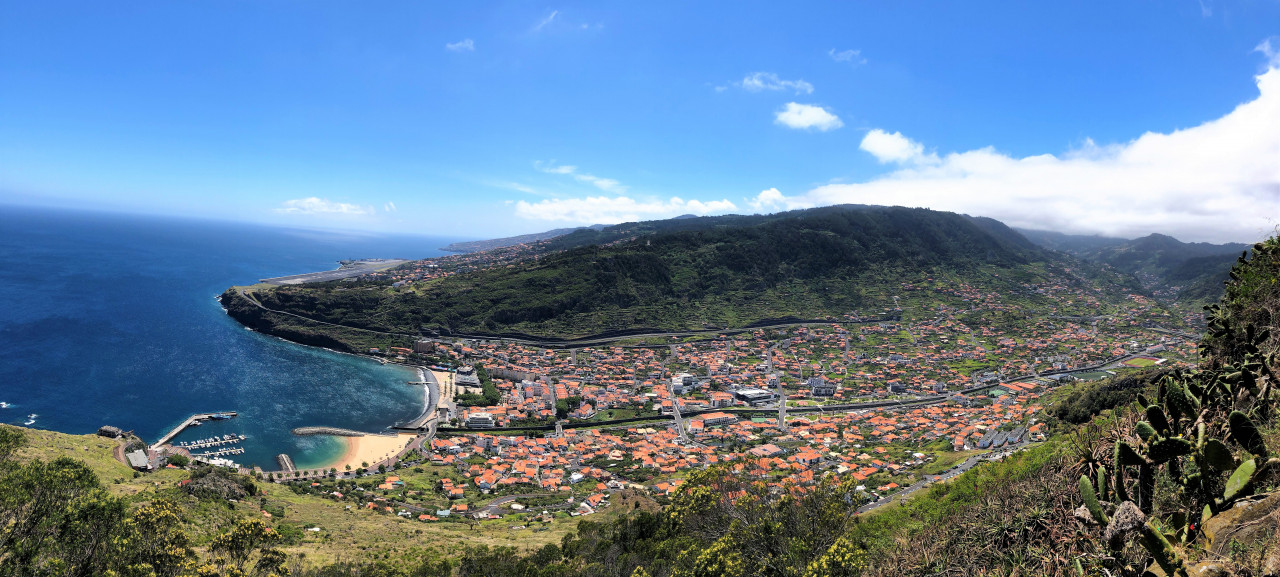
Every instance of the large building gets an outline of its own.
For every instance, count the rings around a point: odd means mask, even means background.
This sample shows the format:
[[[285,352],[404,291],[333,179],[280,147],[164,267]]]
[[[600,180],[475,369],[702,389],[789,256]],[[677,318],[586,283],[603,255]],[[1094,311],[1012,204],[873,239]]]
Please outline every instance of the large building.
[[[687,373],[680,373],[671,377],[671,393],[677,395],[683,395],[696,389],[700,385],[694,375]]]
[[[758,406],[772,402],[778,398],[773,392],[765,390],[752,388],[743,388],[733,391],[733,396],[751,406]]]
[[[829,397],[834,396],[838,388],[838,384],[834,382],[830,382],[821,376],[815,376],[808,379],[806,384],[810,389],[811,396],[816,397]]]
[[[478,429],[483,428],[491,428],[495,427],[495,422],[491,414],[480,412],[469,414],[465,422],[465,426],[468,428]]]
[[[126,458],[132,468],[142,471],[146,471],[151,469],[150,461],[146,451],[139,449],[125,454]]]
[[[480,387],[481,383],[473,366],[466,365],[458,368],[455,377],[454,382],[456,386],[465,387]]]

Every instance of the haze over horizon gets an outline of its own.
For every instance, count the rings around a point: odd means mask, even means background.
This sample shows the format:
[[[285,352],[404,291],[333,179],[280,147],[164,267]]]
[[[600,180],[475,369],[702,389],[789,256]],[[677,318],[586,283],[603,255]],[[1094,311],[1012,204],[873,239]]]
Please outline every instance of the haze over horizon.
[[[0,2],[0,204],[92,209],[243,221],[286,226],[479,238],[692,214],[759,213],[844,203],[915,206],[997,218],[1010,226],[1132,238],[1160,232],[1185,241],[1252,242],[1276,231],[1280,203],[1280,2],[1232,4],[1206,1],[1160,4],[854,6],[809,4],[624,5],[503,3],[489,10],[405,4],[373,13],[338,4],[108,5]]]

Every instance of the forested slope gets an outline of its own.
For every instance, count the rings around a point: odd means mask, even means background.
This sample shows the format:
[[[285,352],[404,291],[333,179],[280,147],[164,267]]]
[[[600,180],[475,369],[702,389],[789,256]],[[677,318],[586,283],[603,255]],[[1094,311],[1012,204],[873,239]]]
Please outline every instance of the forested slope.
[[[1001,288],[1016,288],[1020,282],[1037,279],[1033,265],[1054,262],[1052,257],[997,221],[923,209],[842,206],[797,211],[775,215],[692,218],[621,225],[600,230],[584,229],[553,240],[546,253],[509,266],[459,274],[433,283],[420,290],[393,290],[384,283],[332,283],[254,291],[255,298],[265,307],[331,323],[386,332],[501,333],[513,331],[538,335],[576,336],[636,327],[671,329],[744,326],[760,320],[787,317],[818,318],[856,311],[881,311],[892,305],[891,296],[903,282],[936,276]],[[289,324],[289,319],[265,317],[234,301],[227,309],[247,324],[271,332],[270,322]]]

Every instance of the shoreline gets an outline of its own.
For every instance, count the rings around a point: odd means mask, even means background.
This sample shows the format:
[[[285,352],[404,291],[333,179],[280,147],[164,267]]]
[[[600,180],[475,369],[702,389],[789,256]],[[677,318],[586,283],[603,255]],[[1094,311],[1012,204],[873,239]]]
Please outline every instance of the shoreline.
[[[336,469],[343,473],[349,465],[352,472],[366,462],[372,467],[404,450],[417,435],[410,433],[399,433],[394,435],[366,434],[362,436],[342,437],[346,444],[346,448],[341,455],[322,464],[317,469]],[[300,346],[377,362],[382,365],[391,365],[416,371],[420,381],[429,382],[425,373],[430,369],[424,366],[399,362],[358,352],[337,350],[327,347],[307,344],[255,329],[243,323],[233,315],[224,303],[221,294],[214,297],[225,315],[248,331],[296,346]],[[431,385],[423,385],[423,393],[421,415],[433,410]],[[442,392],[437,390],[435,396],[437,406]],[[394,422],[387,426],[395,426]]]
[[[376,468],[377,464],[395,456],[411,443],[416,435],[408,433],[403,433],[392,436],[368,434],[356,437],[339,437],[346,442],[346,450],[339,457],[316,468],[326,470],[332,468],[336,469],[341,473],[347,471],[346,467],[350,466],[351,472],[362,467],[364,463],[368,463],[368,468]]]

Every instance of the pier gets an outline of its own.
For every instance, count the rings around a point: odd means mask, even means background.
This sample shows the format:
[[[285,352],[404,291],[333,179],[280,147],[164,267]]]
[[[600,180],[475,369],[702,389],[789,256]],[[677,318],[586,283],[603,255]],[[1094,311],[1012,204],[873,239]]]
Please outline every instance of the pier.
[[[334,427],[311,426],[313,427],[299,427],[291,430],[294,435],[304,436],[309,435],[329,435],[355,437],[364,436],[368,433]]]
[[[216,415],[226,415],[230,417],[238,416],[236,411],[222,411],[218,412],[201,413],[190,416],[179,425],[173,429],[150,447],[153,450],[157,450],[164,445],[168,443],[187,428],[198,422],[212,419]]]
[[[292,472],[296,471],[296,467],[288,454],[278,454],[276,458],[282,472]]]
[[[236,434],[228,434],[221,437],[214,437],[207,439],[202,439],[188,443],[184,442],[180,442],[178,446],[185,449],[200,449],[238,443],[247,437]]]
[[[237,455],[242,454],[246,451],[242,448],[235,447],[231,448],[226,448],[208,452],[191,454],[193,458],[203,458],[220,457],[228,455]]]

